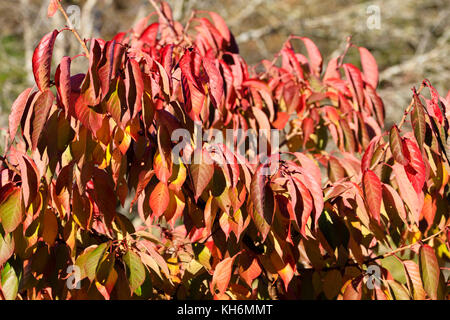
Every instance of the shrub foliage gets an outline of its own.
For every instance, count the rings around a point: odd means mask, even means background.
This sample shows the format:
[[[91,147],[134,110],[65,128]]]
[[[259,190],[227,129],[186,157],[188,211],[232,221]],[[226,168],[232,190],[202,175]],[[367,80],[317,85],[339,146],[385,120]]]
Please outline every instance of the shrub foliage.
[[[13,104],[9,120],[9,143],[0,168],[0,241],[1,299],[174,299],[443,299],[448,297],[449,228],[449,146],[450,96],[441,97],[426,79],[413,93],[400,124],[384,129],[384,105],[376,90],[378,83],[378,67],[370,52],[349,42],[344,54],[325,63],[318,48],[309,38],[290,36],[273,60],[263,60],[258,66],[248,66],[240,54],[233,36],[221,17],[213,12],[195,12],[185,26],[173,20],[169,6],[163,2],[159,9],[109,41],[97,38],[82,42],[85,52],[75,57],[65,57],[52,67],[52,51],[59,34],[70,28],[52,31],[43,37],[33,54],[34,87],[26,89]],[[268,152],[253,152],[248,132],[258,132],[258,143],[268,145]],[[344,61],[347,50],[358,50],[362,69]],[[86,73],[71,74],[71,65],[88,59]],[[61,8],[59,1],[51,1],[49,16]],[[216,139],[218,134],[231,137],[231,144]],[[174,151],[182,138],[185,143],[180,155]],[[176,136],[177,132],[189,133],[187,137]],[[237,152],[242,145],[246,153]]]

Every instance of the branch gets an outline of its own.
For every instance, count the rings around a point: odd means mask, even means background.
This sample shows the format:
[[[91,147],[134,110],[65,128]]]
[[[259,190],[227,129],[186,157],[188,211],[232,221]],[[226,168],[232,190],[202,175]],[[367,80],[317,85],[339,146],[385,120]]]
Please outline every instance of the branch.
[[[156,11],[158,15],[168,26],[172,32],[175,37],[178,37],[178,35],[173,25],[172,24],[166,16],[161,10],[154,0],[149,0],[150,4],[153,6]]]
[[[383,259],[396,254],[405,250],[409,249],[415,245],[428,241],[436,237],[442,233],[447,230],[448,227],[444,227],[443,229],[432,235],[426,238],[405,246],[403,246],[394,250],[363,261],[361,265],[368,265],[368,264],[377,260]],[[340,269],[347,267],[351,267],[352,266],[360,268],[360,264],[358,263],[347,261],[346,265],[340,266],[335,266],[323,268],[319,271],[324,271]],[[316,268],[304,268],[306,269],[301,269],[304,270],[316,270]]]
[[[75,36],[82,46],[85,52],[87,58],[89,59],[89,51],[84,41],[83,41],[78,33],[74,27],[67,14],[59,1],[57,1],[58,8],[59,10],[63,15],[68,24],[68,26],[70,30]]]
[[[14,166],[10,164],[6,157],[7,156],[1,156],[0,154],[0,161],[2,161],[8,168],[10,170],[14,172],[19,175],[20,175],[20,171],[17,170]]]

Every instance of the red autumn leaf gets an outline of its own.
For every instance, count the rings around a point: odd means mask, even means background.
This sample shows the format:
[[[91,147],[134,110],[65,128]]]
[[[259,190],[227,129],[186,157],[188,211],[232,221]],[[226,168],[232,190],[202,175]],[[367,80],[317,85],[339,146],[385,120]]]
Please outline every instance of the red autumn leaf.
[[[51,108],[54,100],[54,94],[49,90],[45,90],[44,92],[40,92],[34,103],[33,108],[32,132],[31,136],[32,146],[32,150],[35,150],[37,146],[39,138],[43,130],[49,114]]]
[[[129,109],[132,114],[130,115],[133,119],[142,108],[142,102],[144,89],[144,85],[142,76],[139,64],[136,60],[130,59],[128,62],[126,69],[127,77],[125,80],[125,85],[127,96],[127,101]]]
[[[356,99],[360,108],[363,104],[364,94],[364,86],[363,82],[362,75],[359,69],[353,65],[348,63],[347,63],[343,65],[346,76],[348,82],[353,95]]]
[[[193,158],[193,162],[190,166],[190,170],[192,182],[194,187],[194,195],[196,202],[202,193],[213,177],[214,173],[214,165],[212,160],[207,150],[198,149],[194,151]]]
[[[314,207],[314,222],[315,226],[318,226],[318,221],[323,210],[324,206],[323,193],[320,182],[316,180],[310,171],[303,168],[297,168],[301,172],[301,176],[299,176],[299,180],[301,180],[309,190],[313,199]]]
[[[295,209],[295,213],[296,221],[300,229],[301,234],[306,238],[306,229],[307,223],[313,209],[313,200],[311,196],[310,192],[302,182],[296,177],[294,177],[294,181],[301,199],[297,199]]]
[[[361,300],[362,296],[362,289],[363,277],[359,276],[351,280],[348,280],[345,286],[345,290],[343,294],[343,300]]]
[[[33,55],[32,62],[33,73],[38,87],[40,91],[44,91],[48,89],[50,85],[50,78],[51,66],[53,50],[56,38],[59,33],[58,29],[53,31],[47,34],[43,37],[34,51]]]
[[[414,188],[407,175],[403,166],[397,163],[392,166],[398,185],[400,195],[408,207],[412,215],[412,219],[418,226],[419,222],[419,217],[424,203],[424,199],[423,192],[419,194],[415,192]]]
[[[410,160],[408,165],[405,168],[406,173],[413,186],[416,193],[421,193],[426,179],[426,170],[424,162],[422,156],[422,154],[417,144],[413,140],[409,139],[405,139],[404,142],[408,151],[408,155]]]
[[[372,54],[371,55],[370,51],[363,47],[359,47],[359,51],[361,59],[361,63],[363,71],[364,81],[371,85],[373,89],[374,88],[377,88],[379,75],[378,68],[376,61]]]
[[[212,279],[210,286],[210,290],[215,294],[221,294],[225,293],[225,292],[228,287],[231,277],[232,273],[232,269],[234,261],[239,253],[234,256],[226,258],[219,262],[215,267]]]
[[[389,139],[390,143],[389,143],[391,151],[394,157],[395,161],[396,161],[405,166],[408,165],[409,162],[407,158],[404,154],[405,146],[404,147],[404,142],[399,133],[399,131],[396,125],[393,125],[390,131]]]
[[[440,272],[439,264],[437,259],[433,248],[425,244],[421,246],[419,253],[419,260],[420,272],[423,283],[424,284],[424,288],[430,298],[437,301],[437,294],[439,282]]]
[[[15,136],[29,99],[30,94],[32,90],[32,88],[28,88],[20,94],[13,104],[11,108],[11,112],[9,116],[9,136],[10,140],[13,140]]]
[[[372,164],[372,160],[374,155],[375,149],[380,139],[378,136],[373,138],[367,147],[365,151],[361,160],[361,172],[365,172],[366,170],[371,168]]]
[[[89,101],[85,94],[80,94],[76,100],[75,105],[75,113],[78,120],[88,129],[95,134],[101,127],[103,118],[102,114],[96,112],[93,108],[89,106]]]
[[[274,196],[272,191],[268,183],[268,176],[264,174],[264,170],[267,169],[264,165],[260,165],[253,176],[250,188],[250,196],[253,206],[253,210],[256,214],[253,215],[253,219],[258,229],[261,233],[263,240],[264,241],[269,231],[274,215]]]
[[[182,84],[183,94],[186,102],[186,110],[189,116],[195,121],[201,120],[199,117],[203,107],[205,96],[203,88],[196,78],[193,73],[192,67],[193,59],[195,52],[191,53],[187,50],[179,62],[179,64],[182,74]]]
[[[22,192],[24,201],[26,209],[35,198],[38,192],[39,182],[39,176],[38,171],[36,167],[26,154],[21,156],[18,156],[18,160],[22,179]]]
[[[421,278],[419,266],[413,261],[409,260],[407,261],[403,261],[403,263],[408,279],[411,284],[414,300],[425,300],[426,296],[426,293],[423,287],[423,284]]]
[[[211,94],[213,98],[213,102],[218,109],[222,101],[223,93],[223,79],[218,68],[213,60],[208,57],[204,57],[202,61],[203,62],[203,66],[208,76],[209,80],[209,87],[211,91]]]
[[[413,109],[411,113],[411,124],[414,131],[414,135],[419,146],[422,151],[425,140],[426,128],[426,123],[425,116],[424,107],[421,102],[420,99],[415,90],[414,90],[413,94],[414,104]]]
[[[53,17],[53,16],[56,12],[58,9],[59,4],[60,0],[50,0],[50,2],[48,8],[47,16],[49,17]]]
[[[55,81],[58,92],[60,96],[61,102],[67,115],[69,115],[72,109],[71,104],[71,95],[72,91],[70,71],[71,61],[70,57],[65,56],[62,59],[59,66],[57,68],[55,75]]]
[[[380,216],[382,197],[382,189],[381,182],[377,175],[371,170],[367,170],[363,176],[363,182],[364,192],[367,203],[369,207],[369,210],[373,218],[380,224]]]
[[[322,64],[323,60],[321,54],[319,50],[312,40],[306,37],[300,37],[300,38],[303,42],[307,50],[309,59],[311,66],[312,72],[316,74],[316,75],[320,75],[322,68]]]
[[[222,17],[218,14],[212,11],[210,11],[208,12],[211,17],[216,28],[220,33],[223,38],[228,42],[230,42],[231,38],[231,34],[229,29],[228,28],[226,23]]]

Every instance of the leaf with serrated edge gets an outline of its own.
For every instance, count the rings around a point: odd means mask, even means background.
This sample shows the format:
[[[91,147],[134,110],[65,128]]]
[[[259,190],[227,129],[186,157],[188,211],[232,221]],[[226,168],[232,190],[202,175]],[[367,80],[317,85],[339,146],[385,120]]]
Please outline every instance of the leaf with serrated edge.
[[[382,191],[381,182],[377,175],[371,170],[367,170],[364,174],[363,179],[363,184],[365,197],[369,207],[369,210],[373,218],[380,224],[380,211],[382,199]]]
[[[131,292],[133,292],[140,287],[145,280],[146,275],[145,268],[141,261],[140,257],[137,254],[130,250],[129,249],[123,257],[124,262],[127,267],[127,275],[130,288]]]
[[[421,277],[424,285],[424,288],[430,298],[437,301],[437,293],[439,281],[440,271],[438,261],[435,254],[434,249],[428,245],[425,244],[421,246],[419,253],[419,264]]]

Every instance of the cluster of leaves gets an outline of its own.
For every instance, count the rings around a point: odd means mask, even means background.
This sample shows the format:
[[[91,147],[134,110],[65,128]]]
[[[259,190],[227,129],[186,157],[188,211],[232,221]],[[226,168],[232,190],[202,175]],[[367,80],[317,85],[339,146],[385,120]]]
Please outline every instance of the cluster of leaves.
[[[89,39],[89,52],[76,57],[64,57],[52,74],[52,49],[60,31],[56,30],[44,36],[33,54],[33,69],[37,86],[27,89],[15,100],[9,120],[10,144],[0,163],[0,239],[1,297],[8,299],[167,299],[171,298],[216,299],[443,299],[449,296],[444,270],[449,261],[449,146],[450,95],[443,99],[428,81],[424,81],[398,126],[384,131],[384,104],[376,92],[379,77],[376,62],[367,49],[349,44],[347,48],[359,50],[362,69],[344,61],[345,54],[330,61],[324,69],[321,53],[309,38],[291,36],[273,61],[262,61],[261,66],[249,67],[238,52],[237,44],[222,18],[214,12],[196,12],[185,26],[173,20],[169,5],[162,3],[159,12],[148,15],[129,31],[117,34],[111,41]],[[277,148],[271,145],[271,128],[281,131],[281,149],[265,160],[260,153],[253,162],[226,145],[193,138],[179,161],[174,160],[172,132],[182,128],[194,137],[197,129],[239,132],[264,131],[269,150]],[[71,75],[71,63],[77,58],[90,60],[87,73]],[[375,266],[380,269],[380,284],[374,288],[364,284],[372,279],[366,270]],[[403,132],[402,125],[410,115],[413,132]],[[249,143],[245,136],[234,135],[235,146]],[[275,156],[279,165],[269,176],[266,170]],[[305,47],[305,56],[294,49],[296,39]],[[59,3],[53,0],[48,15],[54,14]],[[67,270],[75,270],[76,288]],[[429,99],[420,92],[429,88]]]

